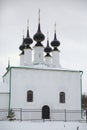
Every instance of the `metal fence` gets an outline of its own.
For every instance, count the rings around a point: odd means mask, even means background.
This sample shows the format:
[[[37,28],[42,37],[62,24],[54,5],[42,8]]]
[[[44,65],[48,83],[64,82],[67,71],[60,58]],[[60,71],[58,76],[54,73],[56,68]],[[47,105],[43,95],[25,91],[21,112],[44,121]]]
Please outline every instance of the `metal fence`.
[[[38,120],[43,121],[74,121],[87,122],[87,113],[86,111],[76,110],[65,110],[67,109],[63,110],[50,110],[50,114],[49,112],[50,116],[49,119],[43,119],[42,116],[42,110],[38,109],[25,109],[20,108],[16,109],[12,109],[12,112],[10,113],[10,117],[8,117],[8,109],[0,109],[0,121],[12,120],[27,121],[31,121],[36,120],[40,121]]]

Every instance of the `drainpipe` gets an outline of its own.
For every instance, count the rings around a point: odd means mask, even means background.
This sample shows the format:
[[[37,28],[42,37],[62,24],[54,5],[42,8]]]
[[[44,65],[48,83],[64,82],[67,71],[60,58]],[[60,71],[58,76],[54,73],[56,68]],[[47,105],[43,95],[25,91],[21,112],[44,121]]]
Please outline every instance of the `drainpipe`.
[[[81,97],[81,119],[82,117],[82,79],[83,71],[79,71],[81,72],[80,75],[80,85]]]
[[[11,103],[11,66],[9,69],[9,74],[10,72],[9,77],[9,102],[8,106],[9,104],[8,109],[8,116],[10,111],[11,107],[10,109]]]

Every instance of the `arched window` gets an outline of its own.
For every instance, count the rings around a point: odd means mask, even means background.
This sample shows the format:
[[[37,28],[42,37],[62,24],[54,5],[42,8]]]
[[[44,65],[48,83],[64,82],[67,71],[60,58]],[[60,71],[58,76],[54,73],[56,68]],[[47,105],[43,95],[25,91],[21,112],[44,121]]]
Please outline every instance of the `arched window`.
[[[27,90],[27,102],[33,102],[33,91],[29,90],[28,92]]]
[[[64,92],[60,92],[60,103],[65,103],[65,93]]]

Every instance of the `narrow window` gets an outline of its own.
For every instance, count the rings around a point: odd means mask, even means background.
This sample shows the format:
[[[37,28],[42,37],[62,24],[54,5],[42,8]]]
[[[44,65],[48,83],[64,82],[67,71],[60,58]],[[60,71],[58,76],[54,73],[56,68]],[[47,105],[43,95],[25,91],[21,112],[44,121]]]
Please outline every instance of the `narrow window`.
[[[60,92],[60,103],[65,103],[65,93],[64,92]]]
[[[33,102],[33,91],[29,90],[28,92],[27,90],[27,102]]]

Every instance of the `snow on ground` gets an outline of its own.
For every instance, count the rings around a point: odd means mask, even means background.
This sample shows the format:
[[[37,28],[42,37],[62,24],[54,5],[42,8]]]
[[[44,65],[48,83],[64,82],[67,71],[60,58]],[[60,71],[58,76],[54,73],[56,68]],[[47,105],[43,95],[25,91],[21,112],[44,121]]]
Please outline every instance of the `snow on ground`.
[[[87,123],[72,122],[65,122],[51,121],[40,122],[38,121],[34,122],[34,121],[29,122],[31,121],[21,121],[23,122],[17,121],[0,121],[0,130],[87,130]]]

